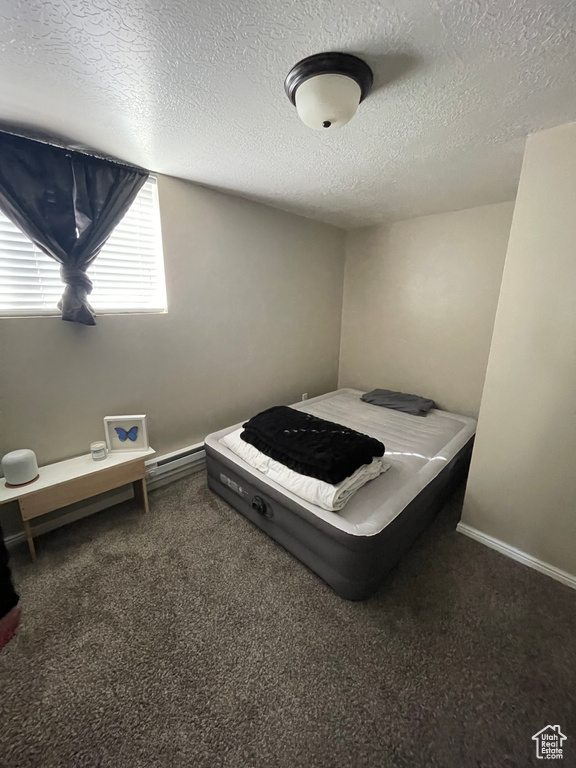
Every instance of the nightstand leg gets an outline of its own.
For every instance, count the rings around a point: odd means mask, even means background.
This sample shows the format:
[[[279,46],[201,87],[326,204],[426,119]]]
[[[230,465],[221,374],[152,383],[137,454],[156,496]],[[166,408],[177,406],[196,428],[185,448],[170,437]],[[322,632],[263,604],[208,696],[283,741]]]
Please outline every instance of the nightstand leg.
[[[134,495],[136,500],[137,500],[145,513],[149,511],[147,491],[145,478],[140,479],[133,482]]]
[[[27,538],[29,548],[32,561],[36,562],[37,558],[31,528],[28,520],[23,520],[23,524],[25,533]]]

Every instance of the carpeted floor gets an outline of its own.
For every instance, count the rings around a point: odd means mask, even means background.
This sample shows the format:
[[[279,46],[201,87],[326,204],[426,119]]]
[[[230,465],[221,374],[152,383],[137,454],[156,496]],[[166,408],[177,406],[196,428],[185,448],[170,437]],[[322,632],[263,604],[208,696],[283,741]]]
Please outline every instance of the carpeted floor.
[[[547,724],[559,724],[567,737],[563,767],[576,766],[576,592],[512,561],[453,531],[460,513],[461,493],[455,497],[375,597],[364,603],[344,602],[298,562],[207,490],[203,473],[150,494],[151,514],[143,516],[131,501],[38,538],[38,565],[30,565],[24,547],[15,553],[13,562],[26,616],[18,637],[0,656],[0,763],[1,767],[161,768],[454,768],[539,765],[531,736]]]

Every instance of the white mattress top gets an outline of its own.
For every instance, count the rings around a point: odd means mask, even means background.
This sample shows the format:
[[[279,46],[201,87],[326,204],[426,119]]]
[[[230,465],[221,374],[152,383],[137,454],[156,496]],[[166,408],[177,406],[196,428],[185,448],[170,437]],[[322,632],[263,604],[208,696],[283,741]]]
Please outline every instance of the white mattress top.
[[[375,535],[385,528],[439,473],[475,433],[477,423],[474,419],[435,409],[431,410],[426,417],[414,416],[364,402],[360,399],[362,391],[351,389],[342,389],[293,405],[298,409],[380,439],[385,444],[385,458],[392,465],[388,471],[359,490],[343,509],[337,513],[324,510],[287,491],[245,462],[219,442],[223,436],[242,426],[238,424],[208,436],[205,441],[211,448],[240,466],[248,474],[296,501],[299,505],[334,526],[350,534],[364,536]]]

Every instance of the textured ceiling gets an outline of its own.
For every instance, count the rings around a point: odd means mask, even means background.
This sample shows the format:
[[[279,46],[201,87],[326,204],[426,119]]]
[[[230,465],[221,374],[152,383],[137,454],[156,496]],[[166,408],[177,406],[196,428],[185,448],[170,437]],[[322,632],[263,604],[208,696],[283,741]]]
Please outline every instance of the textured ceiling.
[[[512,199],[515,194],[525,137],[529,132],[576,120],[576,4],[575,0],[245,0],[0,0],[0,123],[41,128],[159,172],[178,176],[343,226],[353,226]],[[375,90],[361,106],[354,120],[340,131],[322,134],[304,127],[283,91],[284,76],[301,57],[326,50],[348,51],[364,57],[375,72]]]

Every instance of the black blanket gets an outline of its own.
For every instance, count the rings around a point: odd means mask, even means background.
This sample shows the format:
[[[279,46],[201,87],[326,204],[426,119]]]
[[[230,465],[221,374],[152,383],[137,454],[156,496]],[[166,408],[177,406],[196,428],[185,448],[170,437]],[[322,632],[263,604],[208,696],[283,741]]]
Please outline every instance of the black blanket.
[[[343,426],[285,406],[275,406],[260,413],[245,423],[241,438],[263,453],[299,473],[333,484],[337,484],[354,473],[360,466],[370,463],[374,457],[384,455],[384,445],[378,440]]]

